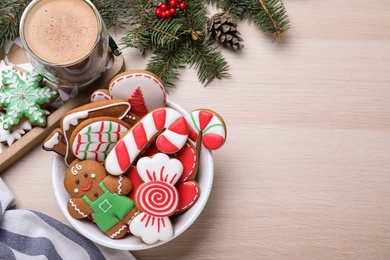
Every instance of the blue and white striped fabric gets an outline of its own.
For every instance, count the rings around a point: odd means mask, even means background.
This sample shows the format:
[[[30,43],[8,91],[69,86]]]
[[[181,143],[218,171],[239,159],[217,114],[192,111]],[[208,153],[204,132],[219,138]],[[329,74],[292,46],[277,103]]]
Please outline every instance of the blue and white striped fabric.
[[[74,260],[81,259],[111,259],[122,260],[135,259],[128,251],[124,251],[109,249],[93,243],[66,225],[42,213],[34,211],[15,209],[14,202],[14,196],[0,177],[0,259],[70,259]]]

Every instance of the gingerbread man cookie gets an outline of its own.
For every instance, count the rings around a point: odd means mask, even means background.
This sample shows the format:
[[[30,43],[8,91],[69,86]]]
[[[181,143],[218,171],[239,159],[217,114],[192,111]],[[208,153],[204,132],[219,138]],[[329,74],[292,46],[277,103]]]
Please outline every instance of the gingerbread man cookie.
[[[80,161],[76,160],[70,164],[65,174],[64,184],[66,191],[73,197],[67,202],[67,207],[70,215],[77,219],[81,219],[86,218],[90,215],[99,228],[109,237],[115,239],[121,238],[127,233],[129,224],[138,211],[135,207],[134,202],[126,196],[132,189],[132,184],[129,179],[123,176],[115,176],[107,175],[103,166],[99,163],[93,160],[88,160]]]

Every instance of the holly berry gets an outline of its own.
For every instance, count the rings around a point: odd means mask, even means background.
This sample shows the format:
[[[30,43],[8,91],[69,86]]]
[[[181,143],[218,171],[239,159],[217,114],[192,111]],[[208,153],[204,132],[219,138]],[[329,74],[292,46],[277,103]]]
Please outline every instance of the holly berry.
[[[184,10],[186,8],[186,4],[183,2],[179,4],[179,8],[180,10]]]
[[[176,8],[177,2],[176,0],[170,0],[169,3],[170,8],[173,9],[171,8]]]
[[[164,19],[168,19],[175,14],[176,14],[177,10],[184,10],[186,7],[186,3],[185,5],[184,0],[166,0],[165,3],[162,3],[156,7],[155,13],[156,17],[160,20]]]
[[[162,11],[160,7],[157,7],[155,11],[155,15],[158,17],[161,17]]]
[[[163,11],[167,10],[167,5],[164,3],[160,5],[161,10]]]

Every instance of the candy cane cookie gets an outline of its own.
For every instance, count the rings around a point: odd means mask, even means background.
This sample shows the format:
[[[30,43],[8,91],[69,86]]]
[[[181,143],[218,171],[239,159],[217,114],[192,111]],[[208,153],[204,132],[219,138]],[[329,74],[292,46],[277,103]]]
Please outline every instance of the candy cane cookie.
[[[214,111],[206,109],[198,109],[191,112],[186,116],[186,120],[189,126],[189,139],[195,143],[198,150],[199,148],[199,143],[202,143],[206,149],[211,150],[215,150],[221,147],[225,143],[227,133],[226,129],[226,125],[224,121],[220,115]]]
[[[125,172],[134,162],[146,147],[157,137],[156,144],[158,150],[164,153],[171,154],[178,152],[185,144],[188,138],[188,126],[184,117],[177,111],[171,108],[164,107],[154,110],[146,115],[123,136],[109,153],[105,161],[106,170],[113,175],[119,175]]]

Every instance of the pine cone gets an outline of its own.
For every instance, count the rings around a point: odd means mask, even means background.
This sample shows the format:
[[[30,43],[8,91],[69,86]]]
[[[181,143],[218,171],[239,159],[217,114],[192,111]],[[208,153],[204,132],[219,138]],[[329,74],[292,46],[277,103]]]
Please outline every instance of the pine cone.
[[[225,46],[235,51],[245,46],[241,42],[244,40],[240,37],[240,33],[237,30],[237,24],[233,22],[233,18],[228,14],[224,12],[219,13],[215,14],[209,19],[207,28],[209,37],[211,37]]]

